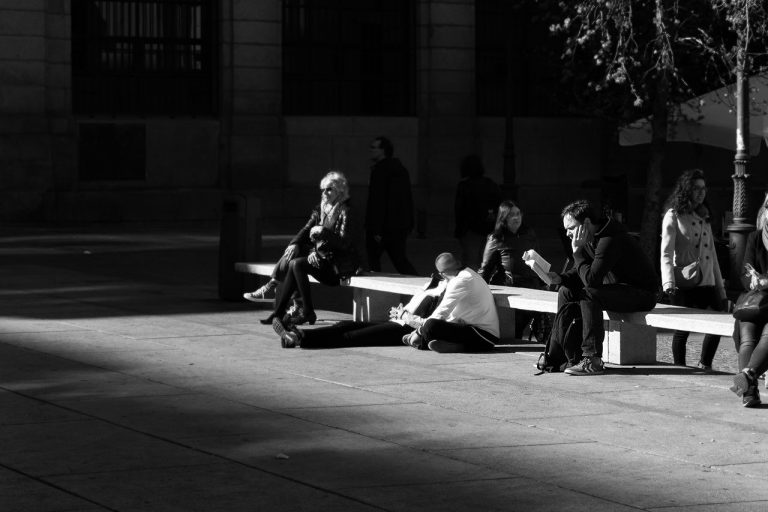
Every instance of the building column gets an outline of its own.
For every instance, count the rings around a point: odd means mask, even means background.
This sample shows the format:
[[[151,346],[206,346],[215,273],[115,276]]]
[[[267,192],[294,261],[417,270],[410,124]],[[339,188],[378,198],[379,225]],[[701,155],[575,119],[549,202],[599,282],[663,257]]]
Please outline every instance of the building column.
[[[475,8],[473,0],[459,1],[421,0],[419,7],[418,28],[419,51],[417,65],[418,83],[419,151],[419,181],[424,187],[421,193],[430,197],[418,197],[420,205],[429,205],[427,216],[427,230],[430,236],[444,236],[453,232],[453,199],[459,176],[460,160],[468,154],[476,152],[475,57]]]

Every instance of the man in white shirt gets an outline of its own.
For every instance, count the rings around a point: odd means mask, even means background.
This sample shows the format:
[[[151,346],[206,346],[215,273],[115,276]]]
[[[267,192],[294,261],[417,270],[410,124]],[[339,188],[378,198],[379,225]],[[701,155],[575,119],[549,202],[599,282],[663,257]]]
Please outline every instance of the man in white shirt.
[[[435,265],[438,272],[448,283],[442,300],[435,310],[418,329],[403,338],[403,342],[415,348],[431,350],[437,352],[476,352],[492,350],[499,341],[499,320],[494,300],[490,289],[482,277],[472,270],[465,267],[452,253],[441,253],[436,259]]]

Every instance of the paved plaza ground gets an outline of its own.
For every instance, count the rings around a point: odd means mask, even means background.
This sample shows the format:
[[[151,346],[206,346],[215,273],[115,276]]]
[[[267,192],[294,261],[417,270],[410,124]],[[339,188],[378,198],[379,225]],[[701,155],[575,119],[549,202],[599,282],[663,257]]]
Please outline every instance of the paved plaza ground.
[[[270,328],[257,322],[267,314],[250,303],[220,301],[217,292],[217,227],[98,227],[83,229],[7,227],[0,230],[0,512],[196,511],[610,511],[763,511],[768,509],[768,406],[746,411],[728,389],[735,360],[732,339],[723,339],[713,375],[669,364],[669,333],[659,334],[659,365],[638,367],[611,367],[604,376],[535,375],[533,365],[542,347],[534,344],[509,345],[489,354],[434,354],[402,346],[324,350],[283,350]],[[417,266],[424,269],[452,241],[420,240],[411,242]],[[321,304],[346,304],[348,290],[322,291]],[[270,258],[281,249],[282,238],[265,238],[265,251]],[[321,324],[348,317],[344,312],[321,310]],[[702,336],[691,337],[689,361],[694,362]]]

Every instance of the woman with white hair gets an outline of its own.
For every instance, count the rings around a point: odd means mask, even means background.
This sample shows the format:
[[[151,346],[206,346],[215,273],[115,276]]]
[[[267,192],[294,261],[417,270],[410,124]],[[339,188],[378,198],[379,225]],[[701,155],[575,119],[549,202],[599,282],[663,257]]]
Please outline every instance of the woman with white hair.
[[[291,241],[282,260],[285,268],[283,281],[278,291],[274,312],[261,323],[271,323],[280,336],[284,332],[283,317],[294,292],[298,292],[303,303],[303,311],[297,316],[285,320],[297,325],[307,322],[314,325],[316,317],[310,292],[309,275],[321,283],[331,286],[338,286],[341,279],[354,274],[358,266],[350,222],[349,189],[346,177],[340,172],[332,170],[323,177],[320,184],[321,196],[321,203],[314,208],[306,224]],[[307,254],[294,257],[299,248],[307,248]]]

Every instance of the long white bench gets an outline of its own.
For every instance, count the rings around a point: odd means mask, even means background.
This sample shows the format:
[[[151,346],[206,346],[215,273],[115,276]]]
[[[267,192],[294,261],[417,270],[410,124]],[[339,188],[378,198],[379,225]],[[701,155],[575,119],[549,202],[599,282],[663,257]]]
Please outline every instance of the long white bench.
[[[656,362],[656,328],[731,336],[733,331],[733,319],[730,314],[662,304],[658,304],[652,311],[644,313],[626,313],[606,312],[604,318],[607,323],[603,355],[606,362],[619,365],[640,364],[652,364]],[[388,320],[389,309],[399,301],[403,302],[422,289],[428,278],[405,276],[397,274],[373,273],[351,277],[344,285],[353,289],[353,318],[360,321]],[[490,286],[500,315],[502,340],[511,338],[514,332],[514,309],[557,313],[557,293],[552,291],[500,286]],[[275,264],[269,263],[235,263],[236,271],[266,276],[270,276]]]

